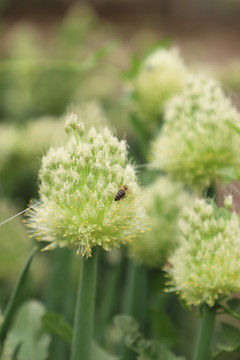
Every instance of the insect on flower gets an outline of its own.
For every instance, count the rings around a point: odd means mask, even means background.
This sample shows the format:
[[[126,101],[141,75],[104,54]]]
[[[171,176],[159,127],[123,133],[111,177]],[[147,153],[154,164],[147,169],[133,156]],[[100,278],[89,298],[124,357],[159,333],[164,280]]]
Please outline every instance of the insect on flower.
[[[126,185],[122,185],[119,190],[115,196],[114,200],[117,201],[118,201],[124,198],[125,197],[128,190],[128,186]]]

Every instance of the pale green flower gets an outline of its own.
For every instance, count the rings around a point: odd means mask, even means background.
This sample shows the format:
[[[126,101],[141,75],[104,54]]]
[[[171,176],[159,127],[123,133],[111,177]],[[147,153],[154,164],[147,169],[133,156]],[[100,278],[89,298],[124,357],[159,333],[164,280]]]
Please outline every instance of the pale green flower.
[[[143,63],[138,74],[134,80],[133,86],[136,94],[137,105],[140,115],[150,120],[157,115],[160,114],[166,101],[174,95],[182,90],[186,80],[187,72],[186,68],[176,49],[166,50],[167,49],[162,49],[156,51],[147,58]]]
[[[176,247],[179,239],[179,234],[178,221],[183,207],[189,200],[189,196],[185,193],[180,185],[175,183],[164,177],[163,177],[150,186],[145,189],[142,194],[143,197],[147,206],[147,214],[150,220],[149,220],[151,231],[144,234],[143,237],[133,240],[130,246],[130,254],[139,262],[151,267],[158,267],[160,268],[165,264],[166,260]]]
[[[47,154],[42,160],[42,165],[39,176],[40,184],[40,195],[43,203],[30,212],[28,226],[36,238],[49,243],[45,249],[65,246],[77,249],[89,257],[92,247],[98,245],[107,250],[128,242],[146,229],[145,212],[138,195],[140,190],[133,167],[127,163],[127,146],[125,141],[119,141],[106,127],[99,133],[93,127],[80,135],[75,131],[76,123],[75,115],[67,118],[67,129],[73,129],[75,135],[63,147],[51,148]],[[121,201],[114,201],[114,197],[122,185],[127,185],[129,190]],[[79,126],[81,129],[83,123],[79,122]]]
[[[230,210],[232,208],[233,204],[233,197],[230,193],[230,195],[227,195],[224,200],[224,206],[228,209]]]
[[[239,219],[236,213],[231,214],[225,209],[214,206],[203,200],[197,200],[195,204],[192,208],[186,208],[181,223],[181,244],[169,261],[170,266],[166,269],[170,277],[171,289],[179,293],[181,298],[185,300],[189,305],[198,305],[202,303],[206,303],[211,306],[220,301],[225,297],[234,292],[240,292],[240,234]]]
[[[165,123],[163,127],[162,132],[153,145],[153,166],[164,170],[174,178],[188,185],[201,189],[209,185],[211,181],[217,178],[219,170],[226,167],[236,166],[239,162],[239,138],[229,125],[228,121],[240,127],[240,121],[239,113],[232,105],[229,99],[225,97],[220,86],[215,80],[202,76],[191,76],[182,94],[173,98],[169,103],[165,112]]]

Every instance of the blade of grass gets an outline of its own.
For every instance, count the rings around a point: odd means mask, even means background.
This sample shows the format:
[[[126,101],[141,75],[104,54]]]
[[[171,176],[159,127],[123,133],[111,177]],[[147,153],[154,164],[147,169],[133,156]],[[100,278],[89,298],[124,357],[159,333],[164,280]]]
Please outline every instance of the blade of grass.
[[[35,256],[39,249],[35,247],[30,254],[20,274],[14,289],[11,296],[4,313],[4,317],[2,325],[0,331],[0,353],[1,353],[4,343],[14,315],[20,303],[19,299],[21,298],[22,289],[25,284],[29,269],[29,268],[34,256]]]
[[[206,304],[203,305],[202,321],[199,334],[198,337],[194,360],[206,360],[210,359],[211,344],[214,327],[215,317],[215,309],[210,307]]]
[[[117,265],[113,266],[110,270],[104,286],[103,296],[99,313],[99,317],[97,327],[97,331],[96,336],[98,339],[100,344],[104,345],[104,340],[105,330],[108,324],[111,320],[116,306],[118,295],[119,297],[118,291],[122,269],[122,263]]]
[[[126,285],[123,302],[123,310],[122,308],[124,314],[130,315],[138,321],[143,328],[144,326],[146,314],[146,305],[147,301],[146,297],[147,291],[147,274],[146,270],[143,266],[136,264],[133,260],[129,259],[127,270],[127,274]],[[121,351],[123,360],[128,360],[132,359],[133,355],[133,351],[129,349],[123,344]]]
[[[80,278],[77,298],[74,322],[74,329],[72,347],[71,360],[80,360],[78,359],[91,360],[91,345],[93,333],[94,315],[95,300],[96,284],[97,262],[97,252],[94,248],[92,257],[87,259],[84,257],[83,259]]]

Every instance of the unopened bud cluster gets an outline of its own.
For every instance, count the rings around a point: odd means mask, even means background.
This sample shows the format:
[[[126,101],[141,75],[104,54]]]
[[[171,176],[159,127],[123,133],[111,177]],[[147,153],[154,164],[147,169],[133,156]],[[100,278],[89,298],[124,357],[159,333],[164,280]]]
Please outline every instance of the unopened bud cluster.
[[[165,122],[162,131],[153,146],[153,166],[164,170],[176,180],[195,188],[201,189],[207,186],[218,177],[219,171],[224,168],[239,165],[240,161],[239,150],[239,137],[229,124],[231,123],[239,127],[240,125],[240,117],[238,112],[232,105],[229,99],[225,97],[220,86],[215,80],[202,76],[190,76],[187,84],[181,94],[173,98],[169,103],[165,112]]]
[[[160,49],[151,54],[143,63],[133,83],[136,96],[136,103],[140,116],[150,121],[152,120],[161,113],[166,102],[170,98],[181,91],[186,81],[187,71],[185,66],[176,49],[167,50],[165,49]]]
[[[133,238],[143,233],[146,228],[146,220],[145,211],[138,195],[140,190],[137,181],[134,168],[127,163],[127,146],[125,141],[120,141],[106,128],[98,132],[93,128],[87,131],[83,123],[79,123],[77,115],[73,114],[67,117],[66,130],[74,134],[64,147],[51,148],[43,159],[39,175],[40,185],[40,196],[43,203],[29,212],[28,226],[33,236],[38,240],[47,242],[46,250],[58,247],[66,247],[75,248],[87,256],[91,255],[91,249],[98,245],[107,251],[124,243],[131,242]],[[123,199],[114,202],[115,195],[123,185],[127,185],[129,190]]]
[[[239,219],[236,213],[229,213],[227,209],[219,208],[210,204],[203,200],[197,200],[192,208],[186,208],[181,222],[181,244],[170,259],[169,265],[166,269],[170,278],[169,283],[169,290],[175,291],[190,305],[198,305],[202,303],[206,303],[211,306],[220,301],[225,297],[234,292],[240,293],[240,232]]]

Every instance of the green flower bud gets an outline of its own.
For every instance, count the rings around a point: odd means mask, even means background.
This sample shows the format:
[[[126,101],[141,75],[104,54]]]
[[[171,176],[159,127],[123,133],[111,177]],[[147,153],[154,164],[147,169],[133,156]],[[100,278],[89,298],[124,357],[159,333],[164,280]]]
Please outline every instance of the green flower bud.
[[[44,203],[30,211],[28,226],[34,236],[38,239],[50,243],[44,249],[51,249],[57,247],[64,247],[77,248],[83,255],[90,256],[92,247],[99,245],[108,250],[128,242],[133,238],[141,234],[146,228],[145,211],[138,195],[140,190],[137,182],[134,168],[127,163],[127,146],[125,141],[119,141],[106,127],[99,134],[94,127],[80,135],[74,130],[79,129],[75,116],[67,117],[67,130],[72,129],[75,135],[68,141],[64,147],[52,148],[42,160],[42,164],[39,175],[40,185],[40,196]],[[127,185],[128,189],[121,200],[115,201],[115,195],[123,185]]]
[[[179,234],[178,221],[183,207],[189,199],[188,195],[183,190],[180,185],[172,182],[166,178],[160,178],[157,182],[145,189],[142,194],[143,197],[147,206],[147,214],[150,220],[151,233],[145,233],[142,238],[134,239],[130,246],[131,255],[139,262],[150,267],[158,267],[160,268],[165,264],[166,260],[176,247],[179,239]]]
[[[224,206],[228,209],[230,210],[232,208],[233,204],[233,196],[231,195],[229,195],[225,197],[224,202]]]
[[[214,80],[201,76],[191,76],[182,94],[176,97],[169,102],[165,112],[165,123],[163,127],[162,132],[153,146],[153,166],[164,170],[175,179],[196,188],[201,189],[209,185],[212,181],[218,177],[218,171],[223,168],[239,164],[239,139],[228,123],[230,122],[238,126],[240,118],[238,113],[229,100],[224,95],[218,83]]]
[[[65,129],[66,133],[70,133],[73,130],[77,132],[80,136],[82,136],[85,130],[85,126],[84,123],[79,121],[78,119],[78,115],[73,113],[72,113],[67,116],[65,124]]]
[[[134,85],[137,101],[137,106],[141,115],[151,120],[151,117],[155,117],[162,111],[166,101],[174,95],[182,90],[186,80],[187,72],[186,68],[176,49],[169,50],[161,49],[150,55],[143,63],[135,80]]]
[[[214,207],[203,200],[197,200],[195,204],[192,208],[186,208],[181,223],[181,244],[170,259],[170,266],[166,269],[170,277],[170,281],[171,289],[175,291],[190,305],[198,305],[202,303],[207,303],[210,307],[232,293],[240,291],[240,233],[239,220],[236,213],[231,214],[225,209]]]

